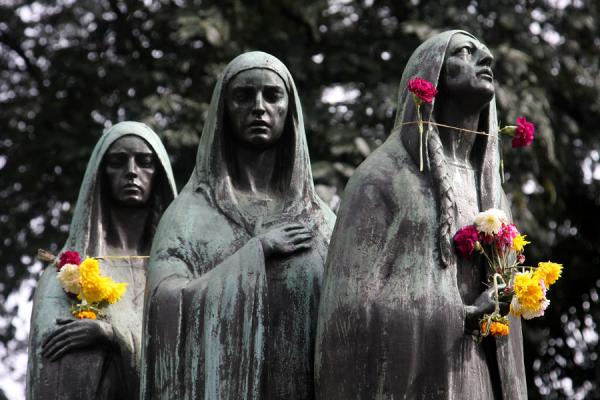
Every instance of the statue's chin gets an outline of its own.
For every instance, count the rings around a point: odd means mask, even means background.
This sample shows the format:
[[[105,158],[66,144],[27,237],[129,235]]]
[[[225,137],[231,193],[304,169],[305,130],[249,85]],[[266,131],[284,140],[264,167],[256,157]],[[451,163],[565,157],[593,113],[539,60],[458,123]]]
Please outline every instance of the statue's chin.
[[[147,202],[145,199],[141,198],[141,196],[131,196],[127,197],[124,197],[117,200],[118,205],[126,207],[130,207],[135,208],[144,206]]]

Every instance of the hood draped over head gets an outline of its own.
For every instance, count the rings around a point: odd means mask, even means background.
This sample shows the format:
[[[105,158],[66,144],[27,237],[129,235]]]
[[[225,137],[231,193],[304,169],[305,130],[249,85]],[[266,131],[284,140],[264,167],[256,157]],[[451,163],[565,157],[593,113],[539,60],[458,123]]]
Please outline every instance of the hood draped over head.
[[[150,235],[152,235],[164,210],[176,196],[176,188],[168,155],[160,139],[153,130],[143,123],[128,121],[117,123],[106,131],[97,143],[89,160],[80,189],[69,231],[69,236],[65,245],[65,249],[77,251],[84,255],[95,256],[104,255],[106,241],[104,225],[108,217],[107,201],[110,195],[109,190],[104,183],[103,160],[106,153],[112,144],[121,138],[129,135],[139,137],[147,143],[156,156],[157,170],[153,192],[149,202],[153,211],[149,223]]]
[[[311,212],[311,208],[321,208],[321,200],[317,197],[313,183],[301,105],[296,87],[290,73],[284,64],[276,58],[266,53],[256,51],[242,54],[230,62],[215,86],[199,146],[195,168],[185,190],[201,190],[229,219],[251,231],[256,229],[240,211],[233,192],[232,175],[235,175],[234,144],[226,122],[226,104],[225,97],[228,84],[241,72],[253,69],[267,69],[277,74],[284,82],[289,98],[288,112],[283,135],[276,145],[279,147],[275,166],[277,182],[275,186],[284,197],[283,214],[294,215]]]
[[[493,207],[509,212],[500,182],[495,104],[493,100],[480,112],[479,130],[491,135],[477,135],[471,151],[471,165],[456,171],[447,161],[437,127],[425,124],[427,139],[423,160],[427,159],[427,166],[420,172],[419,135],[416,108],[407,86],[409,79],[418,76],[438,86],[444,75],[444,66],[448,45],[454,35],[463,31],[450,31],[436,35],[419,46],[410,59],[402,78],[395,128],[387,140],[360,165],[348,182],[330,243],[321,293],[315,352],[315,387],[318,398],[332,400],[359,399],[397,399],[438,400],[491,398],[527,399],[520,320],[510,316],[510,336],[501,339],[487,338],[483,343],[473,339],[469,325],[473,321],[467,310],[485,290],[482,283],[487,270],[480,259],[457,263],[452,241],[459,220],[470,218],[480,210]],[[424,121],[432,121],[445,110],[437,109],[450,95],[420,106]],[[452,185],[460,179],[466,183],[454,195]],[[441,131],[449,135],[458,133]]]
[[[478,40],[469,33],[461,30],[451,30],[439,34],[425,41],[414,51],[405,68],[400,85],[398,107],[394,128],[390,139],[395,141],[399,137],[415,164],[419,164],[419,134],[417,125],[409,123],[417,120],[417,111],[412,94],[408,89],[408,81],[417,76],[429,81],[438,88],[444,66],[448,45],[455,34],[463,34]],[[437,189],[440,217],[440,250],[444,266],[454,265],[456,261],[452,248],[452,240],[454,225],[455,197],[448,174],[441,141],[440,141],[438,128],[433,125],[425,125],[423,152],[422,156],[426,163],[427,167],[423,174],[430,174]],[[502,190],[500,185],[498,129],[495,98],[481,111],[478,131],[483,131],[489,135],[479,135],[473,148],[474,163],[478,176],[480,199],[482,209],[494,207],[502,200]],[[431,105],[423,104],[421,110],[424,121],[435,122],[436,99],[434,98]],[[466,132],[459,134],[474,134]]]
[[[307,399],[313,396],[314,338],[324,260],[334,219],[330,210],[319,200],[314,189],[299,97],[290,73],[278,59],[261,52],[251,52],[240,55],[230,62],[216,84],[198,148],[196,166],[186,186],[164,214],[154,239],[149,265],[146,290],[142,390],[144,399],[167,398],[253,399],[272,398]],[[227,85],[241,72],[255,69],[269,70],[278,75],[285,84],[289,100],[284,132],[272,149],[275,161],[272,186],[277,189],[271,196],[283,208],[273,211],[269,210],[256,216],[247,215],[236,197],[246,195],[236,190],[238,169],[246,166],[239,161],[226,110]],[[260,235],[271,230],[276,223],[299,223],[312,231],[311,248],[283,257],[265,255]]]

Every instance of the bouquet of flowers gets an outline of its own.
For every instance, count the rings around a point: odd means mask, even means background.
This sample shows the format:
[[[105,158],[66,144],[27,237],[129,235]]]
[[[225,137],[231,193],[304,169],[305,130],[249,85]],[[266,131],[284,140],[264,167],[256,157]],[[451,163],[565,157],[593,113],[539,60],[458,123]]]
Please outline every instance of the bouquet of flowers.
[[[117,283],[110,278],[101,274],[99,262],[97,258],[86,257],[82,262],[79,253],[72,251],[68,251],[64,252],[57,258],[46,252],[42,251],[40,255],[41,259],[53,262],[56,266],[58,272],[57,279],[68,296],[80,301],[71,307],[71,312],[77,319],[96,319],[102,308],[110,304],[113,304],[119,301],[126,290],[127,283]]]
[[[523,265],[525,261],[524,248],[529,243],[526,239],[526,235],[520,234],[515,225],[509,222],[504,212],[498,209],[490,209],[480,213],[475,217],[474,224],[463,227],[455,235],[454,242],[460,256],[467,258],[472,257],[474,253],[482,254],[486,259],[491,272],[488,284],[495,289],[495,310],[490,314],[485,314],[480,321],[481,336],[506,336],[510,332],[508,315],[501,315],[500,308],[500,301],[510,302],[510,314],[527,319],[542,316],[550,303],[547,297],[547,290],[560,278],[562,271],[562,265],[550,261],[538,263],[536,267]]]

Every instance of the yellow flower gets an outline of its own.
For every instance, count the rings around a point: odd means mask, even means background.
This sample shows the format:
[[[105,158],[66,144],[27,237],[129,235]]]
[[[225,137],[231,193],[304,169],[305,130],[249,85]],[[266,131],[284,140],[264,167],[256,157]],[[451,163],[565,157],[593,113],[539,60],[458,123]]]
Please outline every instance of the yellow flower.
[[[80,265],[80,272],[84,280],[86,276],[93,275],[100,275],[100,269],[98,260],[94,258],[87,257]]]
[[[74,316],[79,319],[94,319],[94,321],[97,317],[96,313],[94,311],[90,310],[83,310],[75,313]]]
[[[540,278],[530,271],[527,272],[517,273],[514,280],[514,290],[523,313],[529,311],[534,312],[539,311],[545,299],[545,294],[540,282]]]
[[[560,278],[563,268],[562,264],[559,264],[548,261],[549,262],[539,262],[535,274],[539,279],[543,279],[547,287],[551,286],[553,284]]]
[[[113,283],[111,286],[110,290],[106,299],[110,304],[113,304],[119,301],[122,296],[125,292],[126,291],[127,283]]]
[[[97,303],[102,301],[106,299],[110,292],[111,288],[110,283],[110,279],[99,275],[94,275],[85,280],[82,279],[82,292],[85,298],[88,303]]]
[[[88,303],[98,303],[103,301],[107,301],[112,304],[118,301],[126,289],[127,284],[114,282],[110,277],[102,276],[100,272],[99,264],[98,260],[91,258],[87,258],[80,266],[82,292],[83,296]]]
[[[517,252],[518,253],[522,253],[524,249],[525,245],[532,243],[526,240],[525,241],[526,235],[523,235],[519,234],[513,240],[512,246],[513,250]]]

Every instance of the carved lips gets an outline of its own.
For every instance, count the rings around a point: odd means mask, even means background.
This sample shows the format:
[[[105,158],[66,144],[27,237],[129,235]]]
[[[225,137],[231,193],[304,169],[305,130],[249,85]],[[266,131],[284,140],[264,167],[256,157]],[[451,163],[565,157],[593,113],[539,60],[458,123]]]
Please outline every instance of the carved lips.
[[[143,193],[143,191],[142,187],[132,182],[129,182],[124,185],[123,186],[123,190],[128,193],[135,194]]]
[[[493,73],[491,68],[489,67],[483,67],[485,68],[481,68],[477,73],[477,76],[490,81],[493,81]]]
[[[246,126],[251,131],[255,131],[258,133],[265,133],[271,129],[271,127],[270,123],[265,120],[261,119],[256,119]]]

